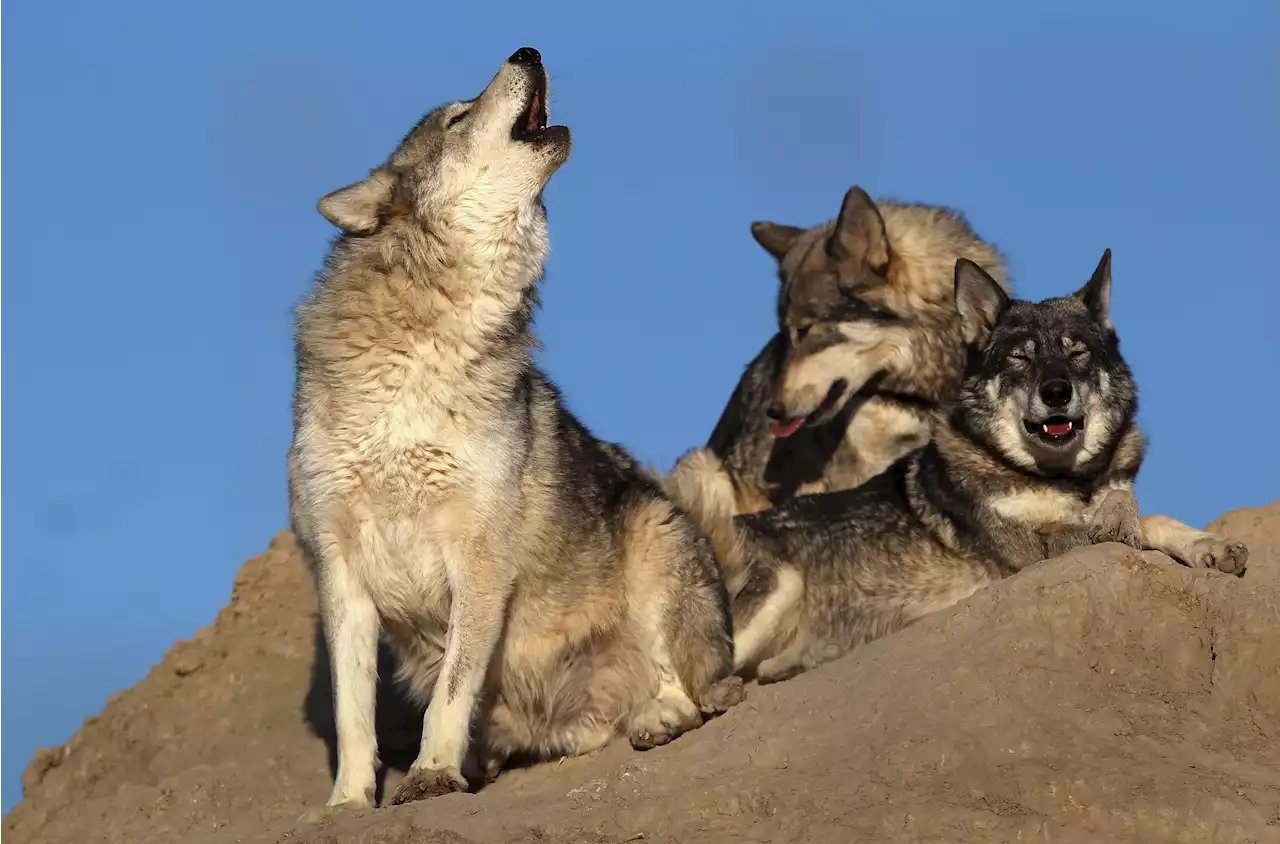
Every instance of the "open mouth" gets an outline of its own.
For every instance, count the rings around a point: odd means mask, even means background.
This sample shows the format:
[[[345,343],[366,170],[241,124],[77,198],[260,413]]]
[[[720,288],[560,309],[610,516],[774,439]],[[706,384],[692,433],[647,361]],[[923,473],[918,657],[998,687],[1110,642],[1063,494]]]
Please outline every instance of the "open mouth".
[[[1060,415],[1051,417],[1041,422],[1033,422],[1029,420],[1024,420],[1024,426],[1027,432],[1032,435],[1043,444],[1054,447],[1060,447],[1072,443],[1084,427],[1084,419],[1074,420]]]
[[[793,435],[808,423],[820,424],[832,416],[848,389],[848,382],[843,379],[837,379],[830,387],[828,393],[815,410],[808,414],[784,421],[770,421],[769,426],[770,432],[777,438],[784,439]]]
[[[537,78],[525,107],[517,117],[512,129],[512,138],[517,141],[526,142],[537,141],[547,132],[548,112],[546,101],[547,81],[545,71],[539,67],[534,73]]]
[[[780,439],[784,439],[791,436],[804,426],[808,417],[802,416],[786,422],[769,422],[769,431],[776,437]]]

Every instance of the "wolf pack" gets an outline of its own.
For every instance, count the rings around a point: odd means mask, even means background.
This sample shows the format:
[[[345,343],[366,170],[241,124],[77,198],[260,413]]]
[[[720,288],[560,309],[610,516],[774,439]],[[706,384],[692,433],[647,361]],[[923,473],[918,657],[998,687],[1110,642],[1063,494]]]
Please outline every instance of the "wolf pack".
[[[1137,389],[1110,316],[1111,256],[1108,249],[1080,289],[1039,303],[1014,298],[1002,254],[950,208],[877,199],[852,186],[832,219],[808,228],[757,221],[751,235],[778,262],[777,332],[750,362],[705,446],[690,450],[666,474],[641,466],[622,445],[599,439],[567,408],[555,385],[535,364],[532,325],[549,240],[543,189],[571,152],[570,129],[548,124],[548,78],[539,52],[526,46],[511,55],[479,96],[438,106],[366,178],[322,197],[317,210],[339,230],[313,289],[297,310],[294,435],[288,459],[291,521],[316,579],[332,673],[338,764],[330,799],[306,818],[374,806],[379,761],[374,719],[380,640],[396,654],[397,681],[425,710],[420,753],[389,801],[396,804],[482,786],[514,762],[587,754],[624,735],[638,751],[666,744],[744,700],[747,681],[781,682],[963,600],[984,586],[1075,548],[1108,541],[1164,553],[1186,566],[1242,576],[1249,552],[1242,543],[1139,510],[1132,489],[1146,448],[1136,420]]]

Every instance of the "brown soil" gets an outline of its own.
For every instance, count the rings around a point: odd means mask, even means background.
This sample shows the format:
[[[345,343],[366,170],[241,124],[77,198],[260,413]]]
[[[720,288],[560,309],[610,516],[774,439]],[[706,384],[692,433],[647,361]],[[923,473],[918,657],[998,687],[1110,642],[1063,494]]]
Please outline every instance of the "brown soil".
[[[315,596],[290,534],[282,533],[238,574],[229,606],[192,640],[178,643],[143,682],[117,695],[64,746],[38,752],[23,778],[25,798],[3,821],[10,842],[255,842],[396,844],[510,842],[995,842],[1280,842],[1280,505],[1233,511],[1212,526],[1250,544],[1250,570],[1244,579],[1183,569],[1162,556],[1108,544],[1040,565],[901,633],[885,638],[811,674],[771,687],[750,686],[745,704],[673,744],[641,754],[620,741],[596,756],[510,772],[483,791],[297,825],[298,815],[327,798],[331,767],[327,666],[317,653]],[[389,696],[379,714],[384,759],[403,768],[417,747],[417,715]]]

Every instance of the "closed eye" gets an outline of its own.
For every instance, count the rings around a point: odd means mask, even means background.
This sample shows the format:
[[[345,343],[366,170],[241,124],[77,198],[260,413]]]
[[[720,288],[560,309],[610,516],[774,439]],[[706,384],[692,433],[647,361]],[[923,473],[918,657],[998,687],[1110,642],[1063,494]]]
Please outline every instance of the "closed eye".
[[[1025,362],[1030,360],[1030,358],[1026,353],[1019,351],[1009,352],[1009,358],[1013,360],[1021,361]]]
[[[470,110],[465,110],[449,119],[447,124],[447,128],[451,128],[459,124],[471,114]]]
[[[842,316],[851,320],[872,320],[880,322],[895,322],[899,320],[898,314],[858,298],[846,296],[843,303]]]
[[[1088,350],[1084,349],[1080,349],[1078,350],[1074,350],[1069,353],[1069,358],[1073,360],[1080,360],[1088,355]]]

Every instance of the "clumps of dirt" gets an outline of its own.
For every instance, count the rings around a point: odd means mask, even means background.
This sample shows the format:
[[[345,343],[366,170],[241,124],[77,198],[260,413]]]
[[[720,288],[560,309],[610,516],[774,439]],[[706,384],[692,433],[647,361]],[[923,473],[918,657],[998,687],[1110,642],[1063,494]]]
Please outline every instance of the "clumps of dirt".
[[[328,753],[304,720],[304,705],[316,655],[314,589],[291,534],[283,531],[273,539],[268,550],[244,564],[235,579],[230,601],[214,622],[191,639],[178,642],[141,683],[110,698],[103,713],[86,719],[84,726],[62,747],[39,750],[23,777],[24,799],[4,819],[4,833],[16,841],[171,841],[174,836],[235,826],[249,830],[278,818],[290,799],[300,812],[308,800],[325,797],[322,783],[328,769]]]
[[[290,534],[282,533],[238,574],[231,602],[212,625],[174,648],[143,682],[116,696],[62,748],[40,750],[24,777],[24,799],[3,821],[11,842],[367,842],[371,843],[639,842],[848,841],[1280,842],[1280,501],[1264,507],[1234,511],[1210,526],[1250,545],[1250,570],[1243,579],[1181,568],[1161,555],[1108,544],[1043,563],[946,611],[794,680],[768,687],[749,686],[744,704],[668,746],[637,754],[622,740],[596,755],[509,772],[483,791],[297,824],[299,814],[326,798],[330,784],[332,729],[325,654],[318,644],[314,590]],[[403,769],[416,747],[419,714],[388,693],[378,711],[384,758]],[[390,772],[387,793],[402,774]]]

